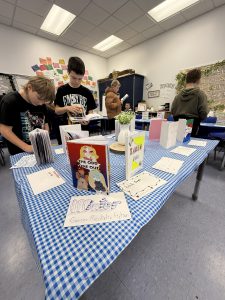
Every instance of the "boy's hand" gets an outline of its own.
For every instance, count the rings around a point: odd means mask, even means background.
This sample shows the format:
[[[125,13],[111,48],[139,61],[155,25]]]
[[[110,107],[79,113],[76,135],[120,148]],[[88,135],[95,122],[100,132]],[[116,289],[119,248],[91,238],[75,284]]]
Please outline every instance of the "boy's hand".
[[[67,112],[74,113],[82,113],[83,111],[83,109],[81,105],[70,105],[72,106],[67,106]]]

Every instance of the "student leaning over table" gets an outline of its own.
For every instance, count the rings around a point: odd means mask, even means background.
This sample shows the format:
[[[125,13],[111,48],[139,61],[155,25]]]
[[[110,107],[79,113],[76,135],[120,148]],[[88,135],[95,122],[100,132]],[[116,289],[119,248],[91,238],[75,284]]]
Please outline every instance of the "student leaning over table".
[[[48,125],[46,116],[47,112],[45,104],[52,103],[55,98],[55,88],[51,80],[45,77],[35,76],[30,79],[19,91],[11,92],[3,97],[0,103],[0,130],[1,134],[6,140],[9,152],[12,155],[22,152],[32,153],[33,150],[29,140],[29,132],[36,128],[40,128],[48,130]]]

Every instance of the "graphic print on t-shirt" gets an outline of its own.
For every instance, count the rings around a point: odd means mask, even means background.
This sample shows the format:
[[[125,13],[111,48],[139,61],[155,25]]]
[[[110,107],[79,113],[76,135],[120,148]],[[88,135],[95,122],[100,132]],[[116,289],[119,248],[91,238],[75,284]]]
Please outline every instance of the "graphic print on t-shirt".
[[[87,98],[79,94],[69,94],[64,96],[63,95],[63,100],[64,106],[77,104],[81,104],[84,108],[86,113],[87,107]]]
[[[29,132],[37,128],[41,128],[40,129],[44,128],[45,121],[45,117],[43,113],[39,112],[31,112],[28,110],[25,112],[21,112],[20,115],[21,122],[22,128],[22,133],[23,141],[28,142],[29,142]]]

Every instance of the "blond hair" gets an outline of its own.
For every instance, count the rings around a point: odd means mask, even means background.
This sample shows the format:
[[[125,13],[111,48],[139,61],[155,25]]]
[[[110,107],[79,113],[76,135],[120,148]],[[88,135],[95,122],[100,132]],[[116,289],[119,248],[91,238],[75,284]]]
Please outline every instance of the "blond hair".
[[[119,86],[120,88],[121,85],[119,81],[117,80],[113,80],[111,83],[111,87],[115,87]]]
[[[29,80],[23,87],[26,93],[28,92],[28,86],[30,85],[32,89],[32,91],[37,92],[38,95],[40,99],[45,101],[46,102],[52,103],[55,99],[55,89],[54,84],[51,79],[41,76],[33,76],[35,77],[31,77]]]

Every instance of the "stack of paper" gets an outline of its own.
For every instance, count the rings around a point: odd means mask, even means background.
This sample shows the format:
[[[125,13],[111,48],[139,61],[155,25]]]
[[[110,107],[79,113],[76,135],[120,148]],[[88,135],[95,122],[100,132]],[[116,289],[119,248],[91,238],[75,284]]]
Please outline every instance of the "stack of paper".
[[[194,152],[197,150],[194,148],[185,147],[181,146],[179,146],[174,149],[169,152],[172,152],[178,154],[180,154],[185,156],[189,156]]]
[[[50,163],[53,162],[53,156],[49,134],[47,130],[37,129],[35,129],[29,133],[29,137],[32,145],[36,160],[38,165],[46,163]]]
[[[30,155],[27,155],[22,157],[17,163],[13,165],[10,169],[17,168],[28,167],[32,167],[37,164],[34,154]]]
[[[153,168],[158,169],[158,170],[173,174],[177,174],[180,169],[182,166],[184,162],[184,161],[179,160],[166,157],[162,157],[154,166],[153,164]]]
[[[128,180],[123,181],[117,184],[123,192],[130,196],[131,197],[135,200],[138,200],[147,195],[166,183],[167,181],[164,180],[148,172],[144,171],[144,172],[132,177]]]
[[[57,172],[54,168],[51,167],[28,175],[27,176],[28,180],[33,191],[34,195],[41,193],[65,183],[65,181]]]
[[[207,144],[207,142],[205,141],[192,140],[187,144],[191,146],[196,146],[205,147]]]
[[[70,202],[65,221],[64,227],[68,227],[81,225],[101,223],[116,221],[126,220],[131,219],[131,215],[125,198],[123,192],[113,193],[109,195],[103,195],[99,194],[82,196],[72,197]]]

